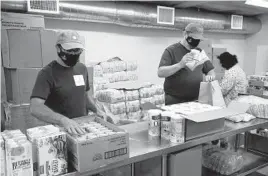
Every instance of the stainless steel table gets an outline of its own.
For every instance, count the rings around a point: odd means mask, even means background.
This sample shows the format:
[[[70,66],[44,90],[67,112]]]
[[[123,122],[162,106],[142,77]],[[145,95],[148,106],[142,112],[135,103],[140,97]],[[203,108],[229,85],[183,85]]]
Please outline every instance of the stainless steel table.
[[[143,161],[158,156],[162,156],[162,176],[166,176],[167,166],[166,162],[168,154],[184,150],[202,144],[215,140],[242,133],[253,130],[259,128],[268,128],[268,119],[256,119],[246,123],[234,123],[229,121],[225,121],[225,128],[223,132],[217,133],[199,138],[188,141],[182,144],[178,144],[170,143],[169,141],[161,139],[151,139],[148,136],[148,129],[147,131],[148,126],[147,122],[143,122],[122,126],[121,127],[130,133],[130,158],[123,161],[107,165],[97,169],[86,172],[80,173],[76,172],[71,174],[77,176],[87,176],[123,166],[132,164],[132,174],[134,174],[133,164],[137,162]]]

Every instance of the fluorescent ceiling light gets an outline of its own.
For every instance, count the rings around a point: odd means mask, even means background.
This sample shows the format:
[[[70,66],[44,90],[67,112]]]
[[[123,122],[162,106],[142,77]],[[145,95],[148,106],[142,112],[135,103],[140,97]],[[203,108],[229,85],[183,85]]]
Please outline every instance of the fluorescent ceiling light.
[[[246,0],[245,4],[249,5],[262,7],[267,8],[268,8],[268,0]]]

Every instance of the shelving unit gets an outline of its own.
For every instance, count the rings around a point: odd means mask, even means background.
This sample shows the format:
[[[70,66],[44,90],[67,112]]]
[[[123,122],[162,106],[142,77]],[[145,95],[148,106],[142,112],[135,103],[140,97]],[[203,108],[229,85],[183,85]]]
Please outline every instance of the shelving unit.
[[[268,157],[262,156],[257,155],[250,152],[245,151],[244,149],[240,149],[240,153],[241,151],[244,158],[244,164],[243,168],[239,171],[235,173],[230,175],[231,176],[246,176],[250,174],[252,174],[260,169],[264,168],[264,167],[268,166]],[[218,173],[204,167],[203,166],[202,176],[225,176],[223,175]]]

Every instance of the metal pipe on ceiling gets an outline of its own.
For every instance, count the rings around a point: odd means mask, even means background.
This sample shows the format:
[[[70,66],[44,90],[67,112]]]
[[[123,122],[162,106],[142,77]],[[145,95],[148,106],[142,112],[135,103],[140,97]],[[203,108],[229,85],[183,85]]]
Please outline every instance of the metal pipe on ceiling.
[[[179,30],[183,30],[188,23],[195,22],[202,24],[205,31],[213,32],[226,33],[247,34],[251,34],[259,32],[262,26],[261,21],[255,17],[243,17],[243,30],[237,30],[231,29],[231,14],[224,14],[208,12],[199,11],[191,9],[175,9],[175,25],[163,25],[157,23],[157,5],[145,4],[134,2],[123,2],[107,1],[99,2],[75,1],[71,2],[61,1],[59,3],[60,10],[60,14],[56,15],[46,14],[43,16],[65,20],[83,21],[88,22],[103,23],[107,23],[130,27],[151,28],[156,29]],[[27,4],[26,0],[19,1],[1,1],[1,11],[20,12],[27,13]]]

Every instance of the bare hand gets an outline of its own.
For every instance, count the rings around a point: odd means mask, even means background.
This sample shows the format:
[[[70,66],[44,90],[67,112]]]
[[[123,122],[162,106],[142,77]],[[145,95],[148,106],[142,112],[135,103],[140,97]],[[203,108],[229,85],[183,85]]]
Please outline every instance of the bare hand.
[[[205,80],[207,82],[211,82],[215,80],[215,76],[211,75],[206,75]]]
[[[104,120],[114,124],[114,123],[113,119],[104,112],[99,110],[97,111],[97,115],[104,119]]]
[[[182,59],[179,63],[182,68],[184,68],[188,62],[192,61],[193,60],[192,56],[188,53],[189,54],[184,55]]]
[[[71,119],[67,118],[62,118],[61,120],[61,124],[65,129],[68,133],[77,135],[81,135],[86,133],[85,130],[80,127],[78,123]]]

